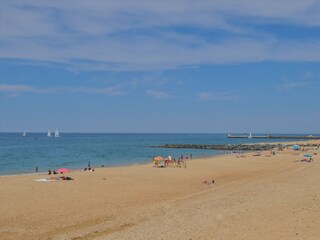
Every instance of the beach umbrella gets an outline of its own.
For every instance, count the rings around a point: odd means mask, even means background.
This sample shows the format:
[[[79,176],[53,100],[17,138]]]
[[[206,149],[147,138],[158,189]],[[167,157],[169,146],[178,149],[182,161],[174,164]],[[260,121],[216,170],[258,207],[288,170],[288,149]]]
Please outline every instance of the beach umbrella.
[[[310,158],[313,156],[310,154],[306,154],[302,156]]]
[[[294,145],[293,148],[294,150],[298,150],[299,149],[299,145]]]
[[[70,169],[65,168],[61,168],[59,169],[55,172],[62,173],[70,172]]]
[[[159,161],[163,161],[165,159],[161,156],[156,156],[158,157],[154,157],[153,160]]]

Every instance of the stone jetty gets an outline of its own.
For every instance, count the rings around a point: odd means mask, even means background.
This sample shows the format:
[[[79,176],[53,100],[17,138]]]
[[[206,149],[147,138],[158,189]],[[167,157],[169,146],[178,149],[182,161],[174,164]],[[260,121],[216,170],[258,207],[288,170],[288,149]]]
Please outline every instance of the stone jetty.
[[[279,144],[265,143],[262,143],[258,144],[167,144],[160,146],[153,146],[151,147],[158,148],[169,148],[190,149],[201,149],[212,150],[231,151],[261,151],[270,150],[274,148],[292,147],[294,145],[285,144],[287,145]],[[315,147],[319,145],[308,144],[306,145],[299,145],[302,147]]]

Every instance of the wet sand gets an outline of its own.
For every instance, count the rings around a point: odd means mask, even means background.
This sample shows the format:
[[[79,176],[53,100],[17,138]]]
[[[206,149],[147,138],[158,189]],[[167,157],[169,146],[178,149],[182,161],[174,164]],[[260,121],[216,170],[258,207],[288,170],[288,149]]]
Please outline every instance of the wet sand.
[[[36,182],[35,179],[48,178],[46,174],[7,176],[0,176],[0,239],[132,239],[194,239],[311,239],[320,239],[320,157],[316,155],[312,163],[296,161],[304,158],[303,154],[313,152],[295,152],[290,150],[281,152],[271,157],[269,152],[262,152],[260,157],[248,152],[244,157],[234,154],[187,161],[187,168],[153,168],[151,164],[121,167],[99,168],[94,172],[86,172],[76,171],[66,174],[75,180],[69,181]],[[214,178],[215,183],[208,185],[203,183],[204,179],[211,182]]]

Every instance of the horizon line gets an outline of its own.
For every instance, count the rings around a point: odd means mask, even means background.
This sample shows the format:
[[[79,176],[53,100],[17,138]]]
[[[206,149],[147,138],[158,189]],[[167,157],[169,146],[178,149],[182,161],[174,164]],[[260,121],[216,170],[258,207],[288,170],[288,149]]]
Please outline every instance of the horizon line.
[[[226,134],[226,135],[230,132],[210,132],[206,133],[202,132],[79,132],[59,131],[60,135],[61,133],[72,134]],[[273,132],[275,133],[270,132],[271,136],[273,134],[301,134],[316,135],[320,135],[320,133],[315,133],[305,132],[301,133],[293,132]],[[19,134],[24,132],[24,131],[12,131],[4,132],[0,131],[0,134],[7,134],[5,133],[14,134]],[[38,134],[43,133],[47,133],[47,131],[30,131],[32,132],[25,131],[27,133],[33,134],[34,133]],[[257,132],[255,133],[251,132],[251,134],[268,134],[268,132]],[[234,132],[231,134],[243,134],[247,132],[245,132]]]

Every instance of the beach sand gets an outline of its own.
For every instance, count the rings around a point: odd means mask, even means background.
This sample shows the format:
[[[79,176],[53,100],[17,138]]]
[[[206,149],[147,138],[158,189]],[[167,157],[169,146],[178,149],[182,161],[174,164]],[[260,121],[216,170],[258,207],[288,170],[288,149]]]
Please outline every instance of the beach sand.
[[[75,171],[65,174],[75,179],[71,181],[36,182],[35,179],[48,178],[46,174],[7,176],[0,176],[0,239],[22,239],[26,240],[45,239],[109,239],[173,239],[177,240],[228,239],[315,239],[320,239],[320,156],[315,156],[313,162],[298,162],[306,152],[301,152],[297,155],[292,151],[284,151],[270,157],[268,152],[262,152],[260,156],[253,156],[255,153],[246,153],[244,158],[234,154],[187,161],[187,168],[153,168],[152,164],[106,168],[99,168],[94,172]],[[215,183],[211,185],[203,184],[204,180],[210,181],[214,179]]]

